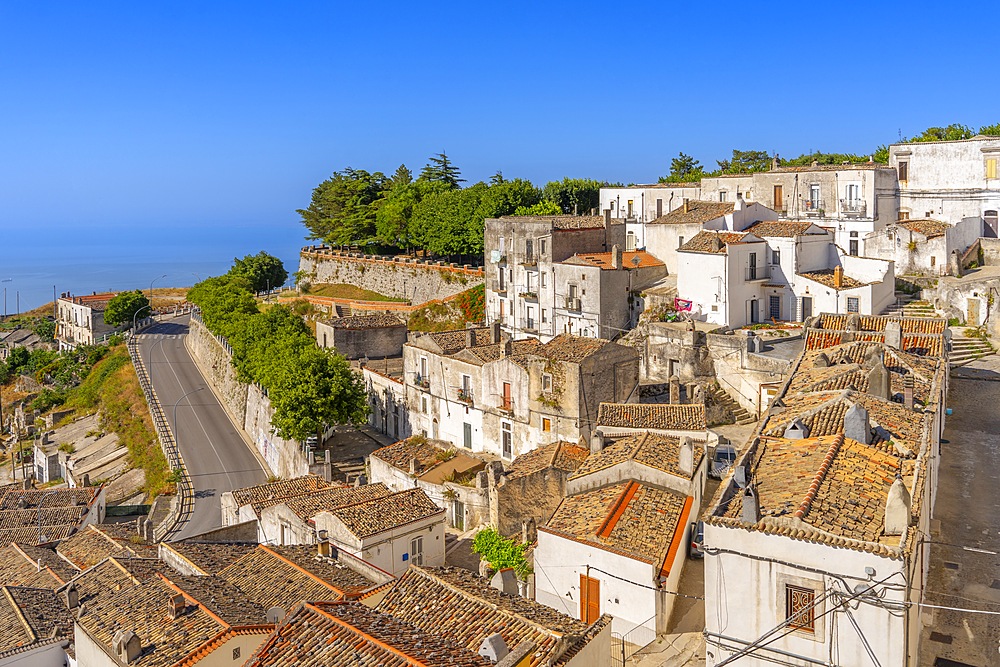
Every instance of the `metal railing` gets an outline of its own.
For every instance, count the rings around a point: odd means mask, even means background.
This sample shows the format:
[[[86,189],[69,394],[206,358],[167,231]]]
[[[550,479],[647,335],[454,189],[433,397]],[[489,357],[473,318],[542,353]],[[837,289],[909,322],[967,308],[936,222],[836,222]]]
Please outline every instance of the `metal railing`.
[[[808,199],[802,201],[802,210],[807,215],[822,215],[825,211],[825,201],[821,199]]]
[[[138,348],[137,338],[133,335],[129,339],[127,347],[149,409],[160,444],[171,470],[180,471],[180,479],[176,482],[177,492],[177,501],[173,503],[166,517],[154,527],[154,541],[161,541],[178,528],[181,522],[192,515],[194,503],[193,486],[172,432],[165,416]]]
[[[862,215],[866,214],[867,208],[866,202],[861,200],[855,200],[841,199],[840,202],[841,212]]]
[[[574,311],[578,312],[582,310],[580,297],[566,297],[565,302],[565,307],[567,310]]]
[[[766,265],[760,265],[756,266],[749,266],[745,267],[745,281],[765,280],[770,278],[770,267]]]
[[[649,619],[644,623],[636,626],[623,634],[611,633],[612,649],[611,664],[617,667],[624,667],[628,658],[641,649],[656,640],[656,632],[646,625],[655,621],[655,616]]]

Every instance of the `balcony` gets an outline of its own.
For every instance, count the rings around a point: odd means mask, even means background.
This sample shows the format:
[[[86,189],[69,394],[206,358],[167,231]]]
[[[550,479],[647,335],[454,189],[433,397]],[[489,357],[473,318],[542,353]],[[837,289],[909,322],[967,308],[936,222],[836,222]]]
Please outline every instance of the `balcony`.
[[[489,289],[497,294],[506,296],[507,292],[507,285],[505,281],[495,280],[491,280],[489,284]]]
[[[825,201],[821,199],[810,199],[802,201],[802,210],[804,215],[812,217],[825,217]]]
[[[770,266],[746,266],[744,273],[746,282],[750,282],[768,280],[770,277]]]
[[[525,333],[538,334],[538,328],[537,321],[532,318],[527,318],[524,323],[523,330]]]
[[[840,209],[845,216],[852,217],[867,217],[867,205],[865,201],[859,200],[840,199]]]
[[[414,373],[414,385],[421,388],[425,389],[429,389],[430,382],[428,376],[424,376],[419,373]]]
[[[526,252],[519,262],[520,266],[529,267],[533,267],[537,266],[537,256],[532,252]]]
[[[507,413],[513,413],[513,405],[511,397],[502,397],[498,409],[499,411]]]
[[[471,406],[473,405],[473,399],[471,390],[459,389],[457,393],[457,400]]]
[[[582,311],[581,299],[578,297],[566,297],[565,302],[565,308],[570,311],[578,312]]]
[[[531,301],[538,302],[538,296],[537,292],[533,291],[525,290],[521,290],[520,294],[521,298],[527,301]]]

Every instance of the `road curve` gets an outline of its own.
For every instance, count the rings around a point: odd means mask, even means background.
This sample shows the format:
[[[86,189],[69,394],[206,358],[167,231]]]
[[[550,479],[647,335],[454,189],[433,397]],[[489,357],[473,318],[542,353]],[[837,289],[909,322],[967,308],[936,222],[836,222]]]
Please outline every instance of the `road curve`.
[[[154,325],[137,336],[138,348],[192,481],[195,498],[194,511],[169,539],[189,537],[221,526],[221,494],[234,489],[265,482],[266,475],[260,463],[235,427],[191,357],[184,343],[184,338],[189,332],[187,317]]]

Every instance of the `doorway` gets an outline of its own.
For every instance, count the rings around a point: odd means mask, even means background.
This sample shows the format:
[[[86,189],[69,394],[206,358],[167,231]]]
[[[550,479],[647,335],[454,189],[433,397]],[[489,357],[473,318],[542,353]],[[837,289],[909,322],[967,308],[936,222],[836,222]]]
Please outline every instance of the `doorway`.
[[[966,324],[970,326],[979,326],[980,322],[980,298],[967,298],[967,315]]]
[[[773,210],[780,212],[784,212],[785,208],[784,209],[783,186],[781,185],[773,185]]]
[[[750,323],[759,323],[759,303],[757,299],[752,299],[750,302]]]
[[[580,620],[587,624],[591,624],[597,621],[600,616],[600,581],[580,573]]]
[[[812,316],[813,312],[812,303],[812,297],[802,297],[802,313],[801,322],[808,318]]]

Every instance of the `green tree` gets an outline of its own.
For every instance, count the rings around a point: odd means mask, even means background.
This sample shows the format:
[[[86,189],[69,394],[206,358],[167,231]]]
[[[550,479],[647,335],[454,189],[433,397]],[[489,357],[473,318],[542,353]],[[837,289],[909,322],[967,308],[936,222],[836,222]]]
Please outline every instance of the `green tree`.
[[[877,163],[888,164],[889,160],[889,150],[887,145],[883,144],[878,146],[873,155],[873,161]]]
[[[771,165],[772,157],[765,151],[753,150],[745,151],[733,149],[731,159],[717,161],[721,172],[727,174],[736,174],[757,172],[768,170]]]
[[[704,169],[700,163],[691,156],[680,152],[678,157],[672,159],[671,164],[671,170],[669,175],[659,178],[659,182],[664,183],[668,183],[691,182],[700,180],[705,174]]]
[[[389,182],[390,187],[404,186],[410,184],[413,180],[411,171],[403,164],[401,164],[394,173]]]
[[[133,290],[119,293],[109,301],[104,312],[104,322],[112,326],[118,326],[124,324],[130,324],[137,312],[149,306],[149,300],[141,290]]]
[[[600,205],[600,188],[609,184],[607,183],[591,179],[565,178],[561,181],[552,181],[546,184],[542,191],[543,199],[553,202],[558,205],[562,213],[566,214],[581,215],[588,213],[591,209],[598,209]]]
[[[912,143],[917,142],[948,141],[967,139],[975,135],[970,127],[957,123],[942,127],[929,127],[921,134],[908,141]]]
[[[430,157],[428,163],[424,166],[419,178],[426,181],[440,183],[444,184],[451,189],[456,189],[460,187],[460,183],[466,182],[461,177],[460,169],[451,162],[445,152],[443,152]]]
[[[383,201],[379,204],[376,216],[376,237],[379,243],[407,250],[413,247],[413,234],[410,227],[414,208],[425,195],[442,189],[442,185],[419,180],[407,183],[395,183],[383,193]]]
[[[868,156],[861,156],[854,154],[826,153],[817,151],[812,153],[804,154],[792,159],[779,159],[780,166],[807,166],[815,162],[820,165],[837,165],[845,163],[862,163],[868,161]]]
[[[523,216],[538,216],[559,215],[563,213],[562,209],[555,202],[548,200],[543,200],[531,206],[520,206],[515,210],[514,215]]]
[[[989,125],[980,127],[978,134],[986,136],[1000,136],[1000,123]]]
[[[532,571],[524,553],[526,546],[502,535],[494,528],[488,527],[477,532],[474,538],[472,548],[473,552],[489,563],[494,570],[513,568],[518,577],[525,580]]]
[[[188,292],[187,299],[192,303],[200,307],[204,323],[214,333],[229,337],[233,331],[239,330],[242,321],[246,316],[258,313],[258,308],[248,282],[242,277],[225,276],[211,277],[198,283]]]
[[[376,214],[386,182],[385,176],[380,172],[373,173],[348,167],[343,171],[335,172],[331,178],[322,182],[313,191],[309,208],[297,210],[310,233],[309,239],[317,239],[333,245],[367,244],[372,241],[375,233]]]
[[[243,259],[234,258],[234,264],[227,275],[236,278],[244,278],[249,284],[251,292],[262,292],[269,288],[274,288],[282,286],[288,278],[288,274],[281,260],[261,250],[257,255],[246,255]]]

